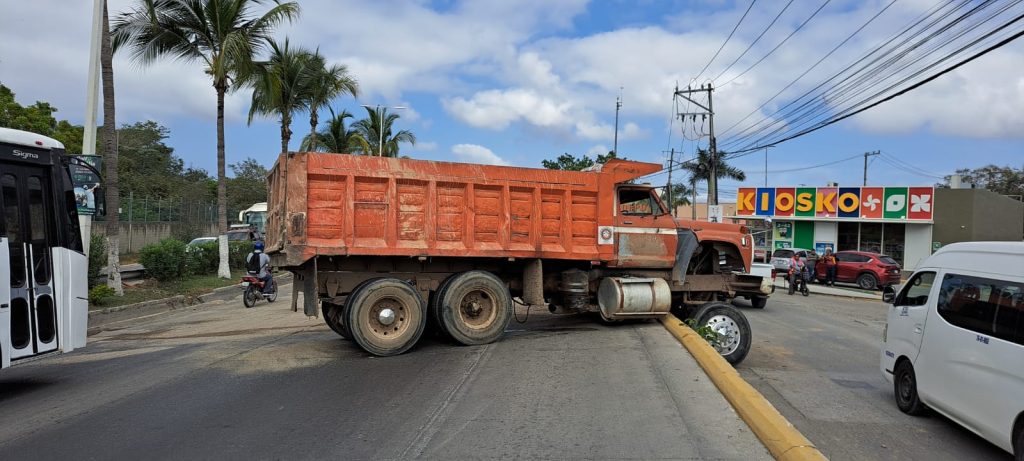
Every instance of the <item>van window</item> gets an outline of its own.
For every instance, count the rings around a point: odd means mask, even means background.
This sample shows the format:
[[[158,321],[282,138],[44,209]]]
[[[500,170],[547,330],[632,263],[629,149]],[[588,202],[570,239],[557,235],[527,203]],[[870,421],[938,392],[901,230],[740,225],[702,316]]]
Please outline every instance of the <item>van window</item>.
[[[950,324],[979,333],[1024,345],[1024,284],[988,278],[954,274],[950,273],[944,276],[937,305],[939,314]]]
[[[897,306],[921,306],[926,304],[935,278],[935,272],[919,272],[912,277],[907,283],[894,303]]]

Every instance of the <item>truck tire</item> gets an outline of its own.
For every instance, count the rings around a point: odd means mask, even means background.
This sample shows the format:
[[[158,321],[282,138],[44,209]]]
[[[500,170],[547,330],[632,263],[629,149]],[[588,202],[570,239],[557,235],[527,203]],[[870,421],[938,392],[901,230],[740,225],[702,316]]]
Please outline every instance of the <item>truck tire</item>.
[[[764,309],[767,303],[768,297],[766,296],[750,296],[750,301],[752,308],[759,309]]]
[[[468,271],[456,275],[448,281],[443,293],[437,298],[441,301],[438,305],[442,327],[454,340],[463,345],[481,345],[493,342],[502,336],[512,317],[512,298],[506,285],[497,276],[485,271]]]
[[[321,309],[325,322],[329,327],[333,331],[344,339],[350,339],[350,334],[342,321],[345,304],[336,304],[325,301],[321,301]]]
[[[344,310],[345,322],[353,340],[368,353],[378,356],[391,356],[400,354],[411,348],[421,337],[425,327],[427,318],[426,306],[416,289],[404,281],[393,278],[382,278],[368,281],[356,289],[348,299]]]
[[[721,336],[718,340],[710,343],[722,356],[726,361],[735,366],[741,362],[749,352],[752,342],[750,326],[746,318],[739,310],[728,304],[716,302],[712,302],[701,307],[695,314],[698,328],[706,326]]]
[[[445,337],[451,337],[444,324],[442,317],[442,311],[441,307],[443,298],[451,281],[456,278],[456,274],[445,279],[434,293],[428,307],[430,327]]]

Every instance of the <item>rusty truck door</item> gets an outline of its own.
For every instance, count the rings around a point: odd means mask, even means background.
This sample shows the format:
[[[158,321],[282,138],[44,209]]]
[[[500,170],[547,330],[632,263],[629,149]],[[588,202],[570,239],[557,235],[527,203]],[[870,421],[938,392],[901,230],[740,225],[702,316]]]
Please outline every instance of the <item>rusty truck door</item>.
[[[674,220],[657,196],[654,189],[648,187],[623,185],[616,190],[615,247],[616,256],[615,267],[669,268],[675,263],[677,232]]]

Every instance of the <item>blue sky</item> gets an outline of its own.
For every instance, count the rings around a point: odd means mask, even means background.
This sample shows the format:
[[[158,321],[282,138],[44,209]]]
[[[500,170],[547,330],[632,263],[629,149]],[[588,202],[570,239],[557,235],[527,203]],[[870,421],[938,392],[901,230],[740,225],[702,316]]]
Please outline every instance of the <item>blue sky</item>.
[[[301,19],[279,30],[295,44],[319,49],[333,61],[347,65],[364,90],[358,100],[346,96],[333,105],[362,116],[360,104],[405,106],[397,128],[412,130],[420,141],[402,152],[415,158],[496,163],[533,167],[564,152],[576,154],[607,152],[613,145],[616,96],[624,99],[619,122],[619,153],[631,159],[660,162],[671,147],[691,157],[696,143],[682,139],[680,122],[672,119],[674,85],[686,86],[705,66],[750,4],[745,1],[542,1],[301,1]],[[767,155],[770,185],[861,184],[863,158],[854,158],[819,168],[809,168],[878,149],[886,154],[870,163],[868,184],[930,185],[956,168],[990,164],[1024,166],[1024,41],[1015,42],[909,94],[865,113],[771,149]],[[45,99],[60,108],[59,116],[80,124],[84,113],[90,1],[5,2],[0,15],[0,81],[14,90],[22,104]],[[834,0],[768,59],[728,86],[722,83],[766,54],[825,0],[795,0],[763,38],[715,84],[716,129],[723,131],[767,100],[890,2]],[[197,64],[164,61],[144,69],[118,56],[115,68],[119,124],[151,119],[171,128],[169,143],[189,165],[215,171],[215,94]],[[756,121],[833,74],[940,2],[933,0],[899,0],[841,49],[746,122]],[[277,122],[262,118],[247,127],[248,92],[230,94],[227,104],[227,159],[230,164],[252,156],[269,167],[280,147]],[[758,2],[698,83],[717,75],[745,49],[780,11],[785,2]],[[733,161],[748,173],[747,185],[763,185],[765,155],[761,151]],[[296,115],[292,149],[308,131],[308,116]],[[722,200],[728,200],[741,182],[726,180]],[[112,13],[126,10],[129,0],[109,0]],[[666,180],[661,174],[650,179],[654,184]],[[728,134],[719,138],[719,145],[730,142]],[[915,168],[896,168],[902,160]]]

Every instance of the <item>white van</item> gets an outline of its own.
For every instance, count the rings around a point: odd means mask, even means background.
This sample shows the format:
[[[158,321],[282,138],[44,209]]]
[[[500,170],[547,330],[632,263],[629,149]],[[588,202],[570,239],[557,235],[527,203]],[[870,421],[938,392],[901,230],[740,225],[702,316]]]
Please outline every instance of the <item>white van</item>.
[[[882,299],[893,304],[889,311],[880,355],[882,371],[886,379],[893,383],[897,405],[905,414],[921,414],[927,406],[955,421],[1003,449],[1015,453],[1016,460],[1024,460],[1024,242],[973,242],[953,244],[942,248],[922,263],[900,291],[887,290]]]

